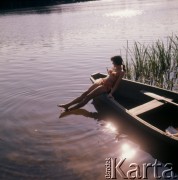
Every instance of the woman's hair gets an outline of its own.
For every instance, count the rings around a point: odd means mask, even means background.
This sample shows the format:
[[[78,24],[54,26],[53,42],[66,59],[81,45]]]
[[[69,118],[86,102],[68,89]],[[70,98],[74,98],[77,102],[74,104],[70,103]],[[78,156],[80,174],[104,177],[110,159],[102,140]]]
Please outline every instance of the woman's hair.
[[[126,71],[125,66],[123,63],[123,61],[122,57],[118,55],[119,56],[115,56],[111,57],[111,61],[116,65],[122,65],[123,66],[123,70]]]

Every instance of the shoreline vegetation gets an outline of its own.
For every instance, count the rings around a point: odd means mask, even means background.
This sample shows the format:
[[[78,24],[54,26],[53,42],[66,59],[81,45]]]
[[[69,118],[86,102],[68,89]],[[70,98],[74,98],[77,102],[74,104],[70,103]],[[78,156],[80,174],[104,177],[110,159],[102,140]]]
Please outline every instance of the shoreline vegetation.
[[[133,48],[130,48],[127,41],[127,47],[125,48],[126,54],[126,59],[125,63],[126,67],[126,73],[125,77],[128,79],[155,86],[169,90],[171,90],[178,91],[178,36],[174,35],[167,37],[166,42],[161,41],[163,40],[158,40],[154,43],[150,45],[145,46],[145,45],[138,42],[134,42]]]
[[[39,7],[55,5],[59,4],[74,3],[78,2],[93,1],[91,0],[1,0],[0,3],[0,11],[6,11],[19,10],[25,8]]]

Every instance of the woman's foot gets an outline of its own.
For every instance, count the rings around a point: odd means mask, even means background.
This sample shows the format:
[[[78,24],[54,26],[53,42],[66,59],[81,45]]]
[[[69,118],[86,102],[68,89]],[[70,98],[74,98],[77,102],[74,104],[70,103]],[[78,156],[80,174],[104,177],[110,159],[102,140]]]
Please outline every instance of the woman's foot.
[[[68,111],[68,106],[64,104],[60,104],[56,106],[61,107],[65,109],[65,111]]]

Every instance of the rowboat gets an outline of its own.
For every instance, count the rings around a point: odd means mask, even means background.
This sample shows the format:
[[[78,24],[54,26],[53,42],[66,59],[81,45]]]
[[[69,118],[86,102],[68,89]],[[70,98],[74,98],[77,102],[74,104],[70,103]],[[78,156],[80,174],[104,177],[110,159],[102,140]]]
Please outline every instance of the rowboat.
[[[172,135],[170,129],[172,129],[176,132],[178,132],[178,93],[160,88],[129,80],[123,79],[120,84],[116,92],[114,93],[113,98],[108,97],[107,93],[103,94],[99,97],[102,101],[117,111],[118,117],[129,123],[133,123],[138,127],[142,128],[143,132],[147,132],[164,141],[177,147],[178,147],[178,137]],[[91,75],[90,78],[93,84],[97,79],[106,77],[106,74],[96,73]]]

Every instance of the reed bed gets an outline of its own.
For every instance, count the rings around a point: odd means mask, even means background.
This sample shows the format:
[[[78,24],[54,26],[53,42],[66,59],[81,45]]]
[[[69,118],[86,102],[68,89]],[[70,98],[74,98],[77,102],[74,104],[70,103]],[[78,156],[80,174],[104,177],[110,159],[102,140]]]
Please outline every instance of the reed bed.
[[[170,90],[177,90],[178,86],[178,36],[171,36],[166,39],[166,42],[159,40],[154,43],[150,45],[145,46],[145,45],[138,42],[134,42],[133,48],[131,50],[127,41],[126,54],[126,59],[125,63],[126,69],[126,78],[151,85],[157,86],[163,88]]]

